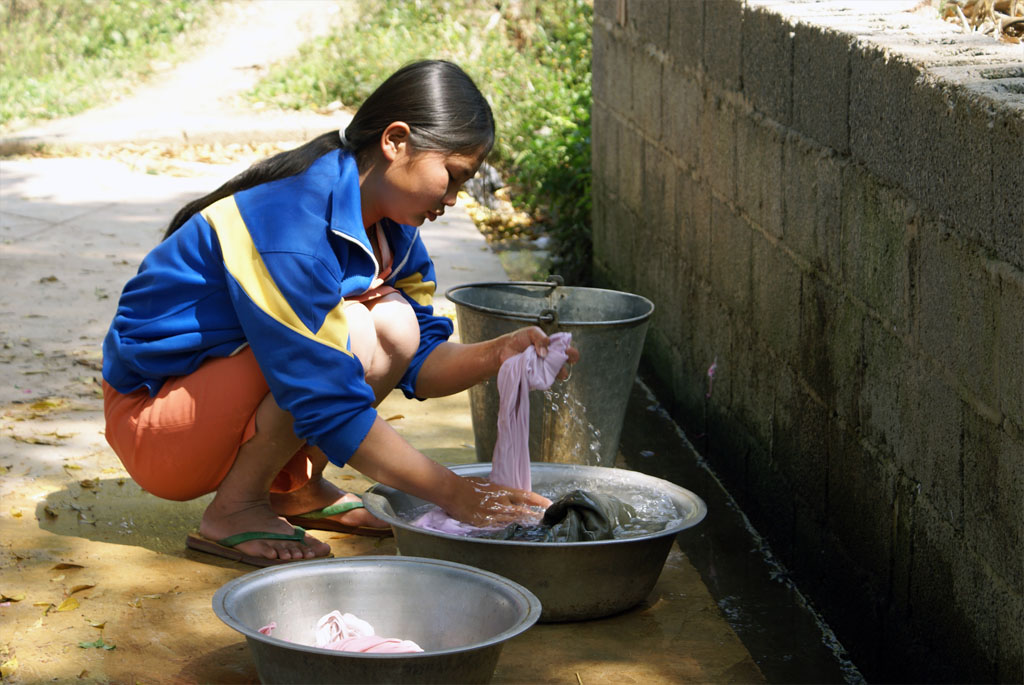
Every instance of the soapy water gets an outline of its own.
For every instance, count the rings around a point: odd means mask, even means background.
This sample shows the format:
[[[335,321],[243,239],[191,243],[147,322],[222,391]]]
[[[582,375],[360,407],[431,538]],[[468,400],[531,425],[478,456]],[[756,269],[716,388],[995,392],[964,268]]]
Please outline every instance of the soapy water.
[[[554,501],[576,490],[613,496],[632,506],[636,512],[636,517],[612,530],[614,539],[631,539],[659,533],[676,525],[686,518],[689,512],[680,511],[672,499],[654,489],[606,478],[579,478],[550,483],[534,483],[534,491]],[[435,505],[428,503],[399,514],[399,518],[410,524],[431,510],[436,509]],[[531,507],[539,515],[543,515],[543,508]],[[527,524],[536,523],[532,521],[523,521]],[[486,532],[482,532],[480,536],[486,536]],[[505,528],[505,524],[497,528]]]

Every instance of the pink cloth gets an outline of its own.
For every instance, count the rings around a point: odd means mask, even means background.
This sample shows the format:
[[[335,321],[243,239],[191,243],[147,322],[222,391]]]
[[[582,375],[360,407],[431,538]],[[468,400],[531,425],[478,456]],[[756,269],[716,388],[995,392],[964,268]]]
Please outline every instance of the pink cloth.
[[[424,651],[413,641],[391,638],[384,638],[376,635],[373,626],[349,613],[343,614],[336,610],[322,617],[317,624],[315,646],[338,651],[377,653],[403,653]]]
[[[343,614],[336,610],[320,618],[316,627],[316,637],[314,646],[337,651],[373,653],[407,653],[422,652],[425,651],[414,642],[395,638],[385,638],[376,635],[373,627],[367,622],[349,613]],[[268,637],[277,626],[275,621],[257,630]]]
[[[475,534],[485,529],[461,522],[451,517],[442,509],[438,507],[434,507],[410,523],[413,525],[425,529],[449,534],[466,536]]]
[[[529,448],[529,391],[550,388],[568,358],[568,350],[571,345],[571,333],[555,333],[550,336],[550,342],[545,357],[539,357],[533,345],[506,360],[499,369],[498,378],[499,401],[498,432],[492,459],[490,481],[503,486],[527,490],[532,490]],[[412,525],[432,531],[456,535],[471,535],[487,529],[473,526],[449,517],[442,509],[435,507],[413,521]]]
[[[337,640],[324,646],[324,648],[337,651],[372,653],[415,653],[424,651],[412,641],[393,638],[384,638],[377,636],[356,636]]]
[[[568,358],[568,350],[571,344],[571,333],[552,333],[546,355],[541,359],[533,346],[503,362],[498,374],[499,405],[497,438],[492,458],[491,482],[504,486],[525,490],[532,490],[529,447],[529,418],[530,412],[529,391],[550,388]]]

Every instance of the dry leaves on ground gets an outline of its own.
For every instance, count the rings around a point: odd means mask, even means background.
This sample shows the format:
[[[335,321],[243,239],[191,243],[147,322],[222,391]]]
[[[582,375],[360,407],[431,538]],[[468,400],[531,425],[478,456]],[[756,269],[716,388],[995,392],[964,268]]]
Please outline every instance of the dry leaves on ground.
[[[997,40],[1009,43],[1020,43],[1024,35],[1024,0],[949,0],[941,8],[943,18],[947,21],[961,25],[964,33],[977,32],[993,36]]]

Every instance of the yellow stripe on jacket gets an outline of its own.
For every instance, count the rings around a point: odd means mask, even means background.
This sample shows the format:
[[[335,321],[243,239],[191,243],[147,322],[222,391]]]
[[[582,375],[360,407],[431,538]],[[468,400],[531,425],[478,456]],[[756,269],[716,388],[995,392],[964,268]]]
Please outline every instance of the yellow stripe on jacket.
[[[202,211],[202,215],[213,228],[218,238],[227,272],[235,279],[246,294],[260,309],[282,325],[307,338],[352,355],[347,348],[348,326],[343,310],[343,299],[328,313],[318,331],[312,332],[294,311],[273,280],[253,242],[233,196],[229,196],[214,203]]]
[[[423,281],[423,275],[419,273],[415,273],[407,277],[396,281],[395,285],[416,302],[422,306],[428,306],[431,304],[436,287],[436,283],[432,281]]]

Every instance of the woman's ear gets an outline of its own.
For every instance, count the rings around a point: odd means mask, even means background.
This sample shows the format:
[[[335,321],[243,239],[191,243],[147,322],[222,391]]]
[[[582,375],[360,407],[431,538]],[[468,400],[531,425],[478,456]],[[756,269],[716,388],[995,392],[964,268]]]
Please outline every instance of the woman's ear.
[[[381,148],[385,158],[389,161],[393,161],[402,154],[408,152],[410,133],[410,127],[405,122],[397,121],[390,124],[383,132],[381,136]]]

